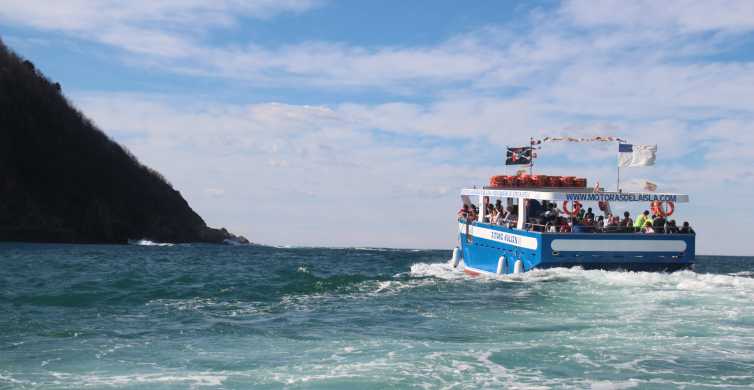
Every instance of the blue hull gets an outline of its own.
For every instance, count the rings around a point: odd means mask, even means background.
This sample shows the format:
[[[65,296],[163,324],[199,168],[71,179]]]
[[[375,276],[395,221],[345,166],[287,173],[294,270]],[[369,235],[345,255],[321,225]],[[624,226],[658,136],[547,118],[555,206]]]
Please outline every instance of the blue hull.
[[[682,234],[595,233],[546,233],[523,231],[499,226],[476,222],[468,224],[462,221],[459,224],[459,237],[463,259],[468,273],[496,273],[500,259],[503,258],[501,274],[513,274],[515,261],[521,260],[524,271],[557,267],[580,267],[586,269],[594,269],[642,271],[662,271],[669,272],[692,268],[695,256],[695,236]]]

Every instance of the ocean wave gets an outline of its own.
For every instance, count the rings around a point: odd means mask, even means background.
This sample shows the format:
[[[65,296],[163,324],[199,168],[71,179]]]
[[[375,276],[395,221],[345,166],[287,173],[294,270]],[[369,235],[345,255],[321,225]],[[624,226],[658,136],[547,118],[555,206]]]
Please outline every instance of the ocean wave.
[[[141,239],[139,240],[129,240],[128,243],[130,245],[147,246],[151,246],[166,247],[172,246],[176,245],[173,243],[165,243],[155,242],[145,239]]]

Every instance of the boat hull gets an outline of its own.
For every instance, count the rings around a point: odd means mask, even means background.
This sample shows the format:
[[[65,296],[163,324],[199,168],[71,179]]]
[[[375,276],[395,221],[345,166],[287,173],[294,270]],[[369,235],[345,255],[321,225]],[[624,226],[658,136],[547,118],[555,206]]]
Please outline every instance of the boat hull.
[[[475,222],[468,224],[462,220],[459,224],[459,240],[464,263],[469,273],[502,274],[510,274],[514,272],[515,262],[520,261],[523,271],[560,267],[579,267],[585,269],[592,269],[670,272],[693,268],[695,253],[695,236],[680,234],[598,233],[545,233],[524,231],[488,224]]]

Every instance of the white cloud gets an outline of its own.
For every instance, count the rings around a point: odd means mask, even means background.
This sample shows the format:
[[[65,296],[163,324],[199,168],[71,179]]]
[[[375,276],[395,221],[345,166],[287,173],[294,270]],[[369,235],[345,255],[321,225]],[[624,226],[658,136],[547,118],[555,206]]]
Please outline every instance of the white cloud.
[[[563,10],[564,15],[573,19],[576,23],[587,26],[618,26],[632,28],[669,28],[676,29],[686,32],[700,32],[714,30],[731,31],[754,30],[754,2],[747,0],[715,0],[707,1],[685,0],[667,0],[660,2],[649,0],[636,0],[632,1],[610,0],[593,1],[589,0],[572,0],[565,3]]]
[[[40,0],[31,2],[20,0],[1,0],[0,5],[0,18],[12,22],[29,25],[41,29],[74,32],[91,33],[114,26],[122,26],[157,25],[168,28],[174,27],[200,29],[218,25],[233,25],[239,16],[266,18],[284,12],[300,12],[308,10],[318,5],[319,1],[315,0],[252,0],[248,1],[218,0],[209,2],[200,0],[133,0],[125,2],[116,0],[70,0],[62,4],[58,1]]]
[[[202,35],[212,28],[222,27],[227,28],[236,25],[240,17],[267,18],[286,12],[302,12],[317,6],[321,2],[317,0],[259,0],[245,1],[223,0],[206,1],[198,0],[133,0],[129,1],[107,0],[70,0],[63,3],[47,0],[30,1],[16,0],[0,0],[0,21],[33,27],[43,30],[62,32],[78,38],[110,45],[134,53],[154,55],[160,58],[187,58],[204,51],[198,43]]]
[[[25,2],[0,0],[0,20],[62,32],[115,47],[139,55],[128,57],[127,61],[198,76],[248,80],[256,84],[280,87],[307,87],[354,88],[377,87],[404,94],[428,92],[425,87],[492,89],[503,87],[530,87],[550,84],[556,77],[568,77],[597,93],[626,94],[624,89],[611,88],[614,80],[637,80],[646,84],[706,82],[706,78],[692,79],[713,72],[750,72],[750,66],[705,69],[666,64],[675,58],[709,52],[723,38],[685,34],[708,29],[730,32],[748,31],[754,26],[751,1],[671,2],[664,6],[644,1],[615,3],[610,2],[572,1],[565,3],[560,12],[532,18],[528,32],[524,36],[501,27],[481,28],[432,45],[418,47],[390,46],[369,47],[337,42],[308,42],[268,47],[259,42],[210,47],[203,38],[211,28],[231,29],[244,17],[268,17],[283,12],[302,12],[317,6],[319,2],[303,0],[238,2],[234,1],[148,1],[120,2],[75,0],[61,7],[45,2]],[[605,24],[620,26],[586,35],[578,29]],[[743,84],[738,95],[744,95],[748,84]],[[618,66],[639,61],[639,66]],[[683,95],[692,104],[695,96]]]

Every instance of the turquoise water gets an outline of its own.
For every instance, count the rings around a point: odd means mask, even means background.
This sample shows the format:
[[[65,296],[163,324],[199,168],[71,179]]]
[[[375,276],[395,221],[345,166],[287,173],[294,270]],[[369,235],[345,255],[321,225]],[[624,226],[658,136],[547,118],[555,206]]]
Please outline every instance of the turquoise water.
[[[0,388],[162,388],[287,388],[354,389],[413,388],[616,388],[754,388],[754,258],[699,257],[696,272],[685,271],[673,274],[611,272],[555,269],[497,280],[468,278],[446,264],[451,252],[366,249],[298,249],[196,245],[156,246],[92,246],[0,244]]]

